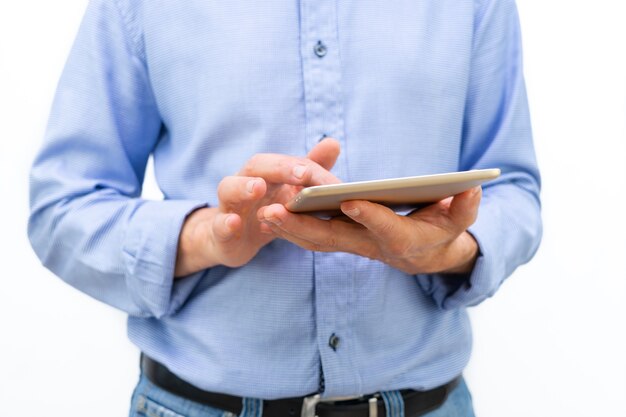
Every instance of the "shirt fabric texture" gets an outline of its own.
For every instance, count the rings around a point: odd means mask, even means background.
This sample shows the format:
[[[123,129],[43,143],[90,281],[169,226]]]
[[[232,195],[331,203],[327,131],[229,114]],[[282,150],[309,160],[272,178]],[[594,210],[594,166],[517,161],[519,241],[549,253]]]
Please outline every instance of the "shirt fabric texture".
[[[457,377],[467,364],[471,349],[471,330],[466,309],[492,295],[516,267],[532,258],[541,237],[538,169],[535,160],[523,74],[518,18],[514,0],[403,0],[195,1],[91,0],[59,85],[43,147],[32,168],[29,237],[43,264],[74,287],[129,314],[128,336],[135,345],[185,380],[205,390],[266,399],[301,396],[318,391],[323,372],[326,396],[350,395],[405,388],[430,389]],[[437,274],[411,276],[382,263],[346,253],[312,253],[280,239],[266,246],[243,268],[216,267],[173,281],[178,232],[186,216],[199,206],[216,206],[218,181],[236,172],[253,154],[269,152],[303,156],[325,135],[338,139],[342,151],[332,172],[345,182],[495,167],[502,169],[501,177],[485,186],[477,221],[470,229],[481,250],[472,275],[464,279]],[[154,156],[156,179],[166,199],[151,202],[140,197],[148,156]]]

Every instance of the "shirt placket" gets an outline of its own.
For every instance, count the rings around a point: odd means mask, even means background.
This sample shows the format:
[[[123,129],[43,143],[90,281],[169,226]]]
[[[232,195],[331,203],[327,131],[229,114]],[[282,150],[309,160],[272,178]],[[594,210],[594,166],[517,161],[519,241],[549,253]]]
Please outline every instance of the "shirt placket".
[[[309,151],[324,137],[329,136],[338,140],[343,151],[340,155],[332,171],[337,176],[344,181],[348,179],[348,166],[345,150],[347,146],[344,129],[343,102],[341,86],[341,66],[338,35],[338,25],[336,0],[301,0],[300,38],[303,71],[306,123],[306,147]],[[356,369],[351,360],[354,354],[350,330],[350,313],[349,306],[352,302],[354,281],[353,256],[341,253],[323,253],[315,252],[314,257],[315,302],[317,339],[321,362],[321,376],[325,396],[341,395],[361,386],[360,378]]]

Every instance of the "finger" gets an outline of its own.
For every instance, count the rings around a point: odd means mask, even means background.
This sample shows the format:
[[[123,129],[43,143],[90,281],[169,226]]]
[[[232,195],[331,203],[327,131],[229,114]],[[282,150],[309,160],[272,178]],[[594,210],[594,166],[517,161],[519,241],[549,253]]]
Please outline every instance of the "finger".
[[[365,227],[382,240],[394,240],[398,239],[406,233],[406,226],[402,217],[398,215],[391,209],[382,205],[366,201],[360,201],[356,200],[342,203],[341,208],[342,212],[351,219]]]
[[[265,223],[259,223],[259,231],[264,234],[270,235],[274,234],[274,233],[269,225]]]
[[[294,214],[288,211],[281,204],[272,204],[272,205],[260,208],[257,212],[257,218],[262,222],[270,226],[274,233],[280,237],[307,249],[318,251],[338,251],[354,253],[366,256],[371,254],[371,246],[368,238],[364,235],[365,229],[358,225],[337,220],[324,220],[311,216]]]
[[[294,244],[306,250],[317,252],[333,252],[338,251],[335,246],[323,245],[304,239],[299,236],[294,235],[287,232],[281,229],[280,227],[273,224],[267,224],[268,229],[276,236],[281,239],[285,240]]]
[[[330,184],[339,183],[340,181],[326,169],[317,163],[309,159],[278,154],[256,154],[246,164],[238,175],[247,176],[260,177],[271,183],[307,186]]]
[[[450,236],[457,236],[466,230],[475,221],[480,200],[481,194],[480,186],[464,192],[452,197],[447,198],[410,214],[410,218],[421,221],[436,227]]]
[[[216,242],[225,243],[236,237],[241,230],[243,223],[241,218],[239,215],[232,213],[223,213],[219,212],[215,216],[212,227],[213,235]]]
[[[476,220],[479,206],[482,195],[482,188],[478,186],[464,192],[455,196],[450,203],[448,211],[448,215],[450,220],[457,228],[461,232],[467,230]]]
[[[398,215],[386,206],[366,201],[349,201],[341,205],[342,211],[353,220],[363,225],[375,236],[377,243],[383,252],[398,257],[405,257],[410,253],[432,247],[451,240],[460,233],[455,230],[450,230],[449,219],[446,209],[439,207],[439,203],[429,206],[422,210],[428,211],[427,215],[419,211],[409,216]]]
[[[334,250],[330,248],[318,245],[310,241],[303,239],[298,236],[292,235],[282,230],[277,226],[273,224],[263,224],[267,229],[272,234],[281,239],[285,240],[294,244],[306,250],[318,252],[330,252]]]
[[[335,138],[326,137],[321,141],[308,153],[307,157],[321,166],[329,171],[334,166],[340,153],[340,144]]]
[[[220,207],[225,211],[233,209],[242,203],[258,200],[265,195],[267,188],[265,181],[261,178],[244,176],[229,176],[222,179],[218,187],[218,198],[220,203]]]

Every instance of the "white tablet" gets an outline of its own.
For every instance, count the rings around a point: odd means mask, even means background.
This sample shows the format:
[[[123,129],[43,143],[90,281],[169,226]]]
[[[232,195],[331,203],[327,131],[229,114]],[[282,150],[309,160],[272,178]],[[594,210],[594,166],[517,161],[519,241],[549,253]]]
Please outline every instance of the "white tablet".
[[[418,207],[429,203],[433,203],[462,192],[496,178],[500,175],[500,169],[483,169],[430,175],[355,182],[316,186],[305,188],[286,204],[287,210],[297,213],[315,212],[322,213],[335,213],[340,212],[340,203],[351,200],[365,200],[382,204],[398,210]]]

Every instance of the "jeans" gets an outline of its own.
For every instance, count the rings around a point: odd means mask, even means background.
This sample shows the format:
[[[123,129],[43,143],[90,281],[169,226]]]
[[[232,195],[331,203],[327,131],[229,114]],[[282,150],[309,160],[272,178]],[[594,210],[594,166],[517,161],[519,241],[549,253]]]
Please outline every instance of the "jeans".
[[[163,390],[150,382],[143,374],[132,396],[131,404],[130,417],[238,417],[230,412],[203,405],[180,397]],[[424,417],[474,417],[471,396],[464,380],[461,380],[460,384],[452,391],[445,402],[437,409],[422,416]],[[261,417],[262,411],[262,400],[247,398],[243,400],[243,408],[239,417]],[[390,407],[392,416],[386,417],[405,417],[398,414],[398,409],[403,410],[402,404],[398,407]]]

